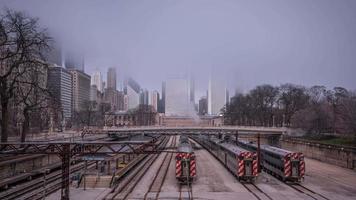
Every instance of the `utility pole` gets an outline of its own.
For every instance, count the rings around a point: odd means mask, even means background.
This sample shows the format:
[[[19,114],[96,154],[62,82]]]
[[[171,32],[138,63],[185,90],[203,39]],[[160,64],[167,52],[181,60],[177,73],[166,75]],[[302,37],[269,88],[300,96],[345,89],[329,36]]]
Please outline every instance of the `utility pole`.
[[[236,145],[238,145],[238,130],[236,130],[235,135]]]
[[[261,170],[260,163],[261,163],[260,158],[261,158],[260,153],[260,133],[258,133],[257,136],[257,143],[258,147],[257,148],[257,152],[258,166],[258,171],[260,174]]]

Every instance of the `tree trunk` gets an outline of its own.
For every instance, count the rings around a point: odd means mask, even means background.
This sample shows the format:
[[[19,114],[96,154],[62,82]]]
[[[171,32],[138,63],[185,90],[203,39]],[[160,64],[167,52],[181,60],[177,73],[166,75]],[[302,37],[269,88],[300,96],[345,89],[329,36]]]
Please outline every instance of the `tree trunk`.
[[[22,129],[21,138],[21,142],[25,142],[26,140],[26,136],[29,130],[29,113],[27,109],[24,109],[23,113],[24,117],[24,121]]]
[[[7,142],[8,140],[8,120],[9,116],[8,111],[8,102],[3,100],[1,104],[1,136],[1,142]]]

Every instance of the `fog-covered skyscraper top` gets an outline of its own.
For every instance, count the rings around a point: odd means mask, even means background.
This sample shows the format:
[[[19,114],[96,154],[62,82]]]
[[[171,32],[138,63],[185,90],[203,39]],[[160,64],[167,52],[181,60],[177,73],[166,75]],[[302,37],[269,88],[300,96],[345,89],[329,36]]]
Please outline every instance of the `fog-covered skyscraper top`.
[[[66,69],[73,70],[77,70],[83,72],[84,72],[84,55],[81,53],[69,51],[64,51],[62,59],[64,59],[64,62],[63,62]]]
[[[188,80],[186,79],[181,78],[178,78],[174,79],[170,79],[165,82],[165,115],[168,116],[188,116],[189,114],[190,98],[190,85]]]
[[[222,78],[215,74],[211,74],[209,81],[208,90],[208,114],[211,115],[219,115],[221,112],[221,110],[225,105],[227,101],[227,94],[226,84],[223,78]]]

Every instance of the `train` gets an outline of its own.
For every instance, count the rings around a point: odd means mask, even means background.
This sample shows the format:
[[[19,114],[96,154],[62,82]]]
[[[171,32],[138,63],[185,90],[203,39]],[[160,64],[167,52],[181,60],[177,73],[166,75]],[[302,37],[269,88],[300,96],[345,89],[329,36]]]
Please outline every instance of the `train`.
[[[195,137],[198,142],[218,159],[239,181],[254,182],[258,175],[258,171],[257,167],[258,161],[256,153],[244,149],[231,142],[226,138],[223,139],[214,137],[203,136]]]
[[[189,184],[193,182],[196,178],[197,175],[196,170],[196,158],[191,144],[188,137],[184,136],[180,136],[179,143],[177,149],[177,153],[175,158],[176,160],[176,178],[180,184]]]
[[[305,171],[305,166],[304,155],[299,152],[294,152],[279,148],[268,145],[260,145],[260,152],[261,166],[263,170],[269,173],[285,182],[287,181],[292,182],[300,182],[304,179]],[[245,149],[255,152],[257,152],[257,145],[251,142],[246,141],[242,140],[238,140],[238,145]]]

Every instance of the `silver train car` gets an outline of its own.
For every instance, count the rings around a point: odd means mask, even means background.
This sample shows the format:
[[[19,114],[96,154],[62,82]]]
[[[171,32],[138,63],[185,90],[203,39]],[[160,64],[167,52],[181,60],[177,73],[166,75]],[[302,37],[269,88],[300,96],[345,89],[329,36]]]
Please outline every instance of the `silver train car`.
[[[305,163],[303,154],[298,152],[294,152],[279,148],[268,145],[260,145],[261,150],[261,165],[264,170],[269,173],[279,178],[283,181],[300,182],[304,178],[305,172]],[[248,150],[252,151],[257,152],[257,145],[253,143],[241,140],[239,140],[238,145]]]
[[[257,166],[257,157],[256,153],[241,148],[236,145],[224,140],[213,137],[212,138],[206,137],[198,137],[200,138],[195,138],[227,168],[230,171],[236,176],[239,181],[251,181],[249,182],[255,181],[258,175]]]

